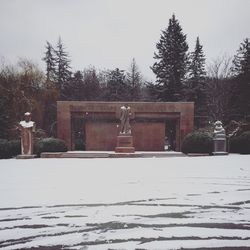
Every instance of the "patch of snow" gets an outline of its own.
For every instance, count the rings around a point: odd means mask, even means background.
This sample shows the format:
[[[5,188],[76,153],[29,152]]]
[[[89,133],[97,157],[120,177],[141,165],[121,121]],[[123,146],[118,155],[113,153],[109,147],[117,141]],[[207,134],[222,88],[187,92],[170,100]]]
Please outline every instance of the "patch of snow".
[[[27,247],[65,245],[67,249],[83,249],[84,244],[89,249],[131,249],[135,248],[152,249],[170,249],[200,247],[250,246],[250,240],[248,239],[250,211],[250,155],[230,155],[228,156],[204,157],[149,158],[95,159],[64,159],[0,160],[0,247],[4,249],[23,248]],[[198,237],[193,240],[187,237]],[[176,237],[170,240],[163,239]]]

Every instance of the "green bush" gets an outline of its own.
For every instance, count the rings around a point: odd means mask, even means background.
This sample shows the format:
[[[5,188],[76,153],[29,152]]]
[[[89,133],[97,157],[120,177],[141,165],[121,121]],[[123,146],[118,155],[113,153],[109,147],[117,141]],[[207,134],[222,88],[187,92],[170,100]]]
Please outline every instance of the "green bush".
[[[21,154],[21,141],[19,140],[11,140],[8,142],[9,146],[9,152],[11,156],[11,157],[16,156],[20,154]]]
[[[188,153],[207,153],[211,154],[213,150],[213,139],[212,134],[207,132],[196,131],[191,133],[190,133],[184,138],[181,149],[183,153],[187,154]]]
[[[247,132],[244,132],[240,135],[239,136],[230,138],[230,152],[232,153],[249,154],[250,154],[250,131],[245,131]]]
[[[0,159],[3,159],[10,158],[9,155],[9,151],[8,153],[9,146],[8,141],[4,139],[0,139]]]
[[[7,159],[17,155],[21,153],[21,145],[20,140],[12,140],[8,141],[4,139],[0,139],[0,159]]]
[[[35,152],[39,157],[42,152],[65,152],[68,150],[66,145],[64,141],[60,139],[54,138],[46,138],[39,140],[35,145]]]

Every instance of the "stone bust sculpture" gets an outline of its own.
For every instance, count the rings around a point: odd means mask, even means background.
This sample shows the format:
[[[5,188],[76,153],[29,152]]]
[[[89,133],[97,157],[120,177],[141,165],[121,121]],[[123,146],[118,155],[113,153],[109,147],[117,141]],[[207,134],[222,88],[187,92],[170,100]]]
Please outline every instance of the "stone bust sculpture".
[[[225,137],[225,130],[222,126],[222,122],[220,121],[216,121],[214,124],[215,127],[213,133],[214,131],[214,137],[216,138],[220,138],[218,137],[222,138]]]
[[[131,114],[131,110],[129,106],[125,105],[120,108],[120,122],[121,120],[120,129],[120,134],[131,134],[131,128],[129,122]]]
[[[27,112],[24,115],[24,120],[19,122],[18,127],[18,128],[21,132],[21,154],[24,155],[32,155],[33,153],[33,134],[35,131],[35,122],[31,121],[31,113]]]

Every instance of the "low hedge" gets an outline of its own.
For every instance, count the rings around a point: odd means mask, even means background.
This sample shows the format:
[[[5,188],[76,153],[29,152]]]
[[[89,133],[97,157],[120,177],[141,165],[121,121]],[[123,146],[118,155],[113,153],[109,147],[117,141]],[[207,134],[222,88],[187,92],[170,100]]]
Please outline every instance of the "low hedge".
[[[4,139],[0,139],[0,159],[4,159],[9,158],[8,147],[8,141]]]
[[[37,141],[34,146],[34,153],[38,155],[39,157],[42,152],[65,152],[67,151],[67,147],[64,141],[60,139],[52,138],[45,138]],[[6,159],[11,158],[18,155],[19,154],[21,154],[21,141],[19,140],[11,140],[9,141],[4,139],[0,139],[0,159]]]
[[[20,139],[18,140],[11,140],[7,143],[9,143],[9,150],[11,157],[17,156],[17,155],[21,154],[21,141]]]
[[[205,153],[212,154],[213,148],[213,138],[212,134],[208,132],[196,131],[195,132],[189,133],[184,139],[182,144],[181,151],[186,154],[191,153]]]
[[[250,131],[245,131],[247,132],[244,132],[240,135],[239,136],[230,138],[230,152],[232,153],[249,154],[250,154]]]
[[[21,153],[21,144],[20,140],[11,140],[9,141],[4,139],[0,139],[0,159],[6,159],[11,158]]]
[[[40,139],[35,145],[35,150],[34,150],[37,155],[40,156],[42,152],[65,152],[68,150],[66,145],[64,141],[60,139],[54,138],[43,138],[45,139]]]

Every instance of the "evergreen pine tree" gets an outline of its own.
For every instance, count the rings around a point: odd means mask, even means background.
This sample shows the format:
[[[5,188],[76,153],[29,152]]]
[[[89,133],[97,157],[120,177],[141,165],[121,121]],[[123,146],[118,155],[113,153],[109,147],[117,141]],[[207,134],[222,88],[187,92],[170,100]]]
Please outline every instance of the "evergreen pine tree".
[[[56,77],[57,83],[63,97],[64,99],[67,94],[64,90],[66,89],[66,86],[70,80],[71,76],[71,69],[69,56],[67,52],[65,52],[65,49],[63,45],[60,36],[56,47],[56,64],[57,62]]]
[[[236,81],[236,85],[235,94],[233,100],[233,104],[235,112],[239,113],[241,116],[246,118],[250,120],[250,42],[248,38],[246,38],[240,45],[240,46],[234,58],[233,63],[232,71]]]
[[[141,95],[140,90],[141,92],[142,78],[142,77],[135,60],[134,57],[130,66],[129,72],[127,72],[126,77],[127,84],[128,88],[128,100],[134,101],[138,101],[140,99]]]
[[[67,99],[72,101],[77,100],[75,101],[80,101],[85,100],[84,95],[85,97],[85,90],[83,77],[83,73],[80,71],[76,71],[73,75],[68,83],[65,87],[64,91],[66,92],[67,90]]]
[[[126,86],[124,70],[119,70],[121,69],[117,68],[116,69],[109,72],[108,77],[106,89],[105,100],[110,101],[122,101],[127,100],[128,97],[127,92],[127,86]]]
[[[84,70],[84,77],[85,95],[85,99],[90,101],[99,100],[100,98],[100,84],[99,80],[98,75],[95,68],[93,67],[89,68]]]
[[[190,53],[189,76],[189,78],[185,87],[185,92],[184,90],[185,96],[187,101],[193,101],[195,105],[195,125],[198,127],[202,126],[201,122],[206,122],[204,121],[206,120],[201,117],[206,115],[206,98],[205,89],[204,87],[206,74],[205,67],[205,56],[204,54],[202,45],[200,44],[199,37],[197,37],[196,43],[194,51]]]
[[[183,83],[185,78],[187,67],[187,57],[188,45],[186,41],[186,35],[183,34],[182,29],[178,21],[175,17],[175,15],[173,15],[169,22],[168,28],[163,31],[159,41],[156,45],[158,52],[154,54],[154,59],[157,60],[151,68],[156,75],[156,90],[159,100],[164,101],[178,101],[184,98],[182,96],[182,91]]]
[[[42,59],[45,61],[46,65],[46,81],[48,82],[52,82],[56,80],[56,62],[55,53],[54,49],[51,44],[47,41],[46,44],[46,48],[45,57]]]
[[[190,82],[194,84],[197,82],[204,82],[206,76],[205,65],[205,56],[203,50],[203,46],[200,44],[199,37],[197,37],[196,42],[195,49],[190,55],[190,61],[191,59],[189,70],[189,82]]]

